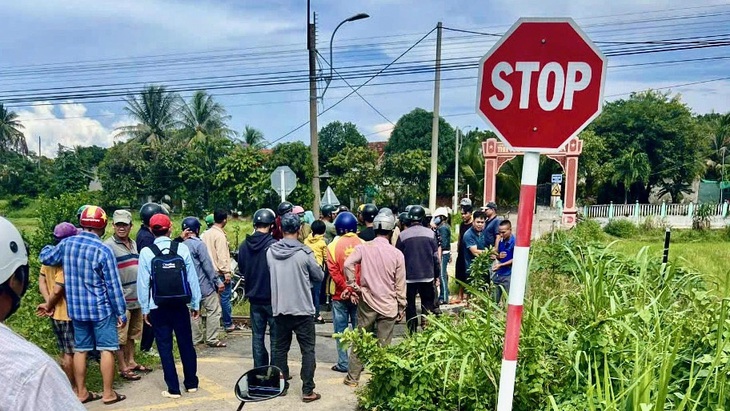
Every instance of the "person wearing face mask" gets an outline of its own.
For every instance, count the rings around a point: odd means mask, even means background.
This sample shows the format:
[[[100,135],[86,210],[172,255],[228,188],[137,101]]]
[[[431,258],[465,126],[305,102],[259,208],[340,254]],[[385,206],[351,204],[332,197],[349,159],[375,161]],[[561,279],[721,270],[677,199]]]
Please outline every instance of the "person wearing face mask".
[[[52,409],[79,410],[85,409],[73,391],[68,379],[57,363],[39,348],[13,332],[4,322],[14,314],[20,306],[21,300],[27,289],[29,281],[29,270],[27,249],[19,232],[8,220],[0,216],[0,273],[0,378],[3,382],[0,386],[0,394],[2,409],[15,410],[48,410]]]
[[[449,211],[444,207],[440,207],[435,210],[432,222],[432,226],[437,232],[441,250],[441,277],[439,295],[438,300],[439,304],[449,304],[449,299],[448,276],[447,272],[448,264],[452,262],[451,249],[451,229],[448,220]]]

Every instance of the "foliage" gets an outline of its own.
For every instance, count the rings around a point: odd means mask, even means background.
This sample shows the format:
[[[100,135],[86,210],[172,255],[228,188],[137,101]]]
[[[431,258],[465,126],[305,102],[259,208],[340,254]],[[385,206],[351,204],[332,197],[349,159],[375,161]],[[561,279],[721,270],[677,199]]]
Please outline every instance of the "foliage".
[[[54,163],[43,157],[40,162],[35,155],[26,156],[13,152],[0,150],[0,195],[25,195],[31,197],[36,197],[47,190],[52,176],[51,171]]]
[[[701,127],[702,134],[708,137],[710,141],[709,149],[705,163],[704,179],[718,180],[729,175],[728,168],[730,165],[730,158],[726,163],[727,152],[730,147],[730,112],[723,115],[716,113],[703,115],[698,117],[698,121]]]
[[[493,247],[494,246],[488,246],[484,252],[476,256],[472,261],[469,267],[469,271],[470,285],[475,289],[486,292],[489,288],[491,282],[490,271],[491,266],[494,264],[495,260],[490,257]]]
[[[286,199],[294,204],[303,206],[305,209],[310,208],[314,198],[311,186],[313,174],[313,166],[310,148],[301,142],[292,142],[290,143],[283,143],[274,147],[267,163],[268,172],[271,173],[278,166],[288,165],[296,175],[297,179],[297,186],[291,194]],[[270,190],[269,203],[273,206],[279,203],[280,199],[274,190]]]
[[[647,154],[643,152],[636,152],[636,148],[632,147],[619,157],[613,160],[610,166],[612,173],[610,181],[615,184],[620,183],[624,188],[625,195],[624,198],[624,204],[628,204],[628,194],[632,185],[639,183],[643,185],[647,183],[649,179],[649,175],[651,171]]]
[[[612,219],[606,225],[603,230],[608,234],[616,237],[623,238],[630,238],[634,237],[638,233],[638,229],[636,225],[630,221],[625,219]]]
[[[384,188],[383,203],[403,205],[401,204],[410,204],[423,203],[425,198],[427,198],[429,179],[430,161],[430,157],[427,151],[423,150],[409,150],[396,155],[386,156],[383,166],[383,174],[384,172],[383,184]]]
[[[713,205],[709,204],[699,204],[694,210],[692,218],[692,228],[695,230],[703,230],[711,228],[711,219],[714,214],[714,209]]]
[[[220,103],[214,101],[213,97],[205,91],[196,91],[191,98],[190,102],[183,104],[180,109],[181,125],[181,130],[190,142],[200,141],[210,137],[223,138],[230,138],[236,134],[226,125],[230,118],[225,109]]]
[[[125,110],[128,114],[138,124],[118,128],[118,136],[130,136],[134,141],[144,144],[157,145],[168,138],[172,129],[177,125],[180,103],[179,95],[167,91],[164,86],[151,85],[144,89],[139,96],[130,96],[125,99],[127,106]]]
[[[65,193],[55,197],[42,198],[39,202],[38,214],[37,216],[39,223],[37,231],[30,236],[31,246],[39,251],[44,245],[53,243],[53,230],[56,225],[62,222],[70,222],[76,225],[78,223],[76,215],[78,208],[83,205],[88,204],[101,206],[107,213],[111,214],[111,209],[101,202],[98,193],[88,192],[79,192],[77,193]]]
[[[4,104],[0,103],[0,152],[7,151],[24,155],[28,155],[28,148],[25,136],[22,131],[24,127],[18,119],[17,113],[8,110]]]
[[[217,189],[229,204],[236,205],[241,212],[252,213],[264,203],[266,192],[269,188],[269,172],[266,167],[266,158],[260,151],[253,147],[247,147],[235,146],[227,156],[221,157],[218,163],[218,171],[213,182],[213,187]]]
[[[337,167],[330,161],[339,153],[347,147],[367,147],[367,139],[360,133],[355,124],[348,122],[343,123],[339,121],[335,121],[329,123],[320,130],[318,134],[319,144],[319,164],[322,169],[326,169],[331,174],[334,172],[341,175],[341,168],[339,173],[332,169]]]
[[[242,134],[242,139],[245,146],[257,149],[261,149],[265,147],[266,143],[263,133],[259,130],[253,127],[246,125]]]
[[[377,187],[381,181],[381,171],[377,163],[378,157],[377,153],[367,147],[347,146],[330,159],[330,170],[338,170],[338,173],[329,180],[334,191],[342,196],[347,196],[356,199],[370,187]],[[373,199],[368,199],[364,201],[369,201]],[[343,201],[344,197],[339,199]]]
[[[106,149],[98,146],[92,146],[86,147],[78,146],[71,148],[62,146],[59,143],[57,155],[52,167],[52,178],[49,191],[46,193],[51,196],[57,196],[63,193],[82,191],[88,190],[89,183],[95,179],[97,167],[105,157]]]

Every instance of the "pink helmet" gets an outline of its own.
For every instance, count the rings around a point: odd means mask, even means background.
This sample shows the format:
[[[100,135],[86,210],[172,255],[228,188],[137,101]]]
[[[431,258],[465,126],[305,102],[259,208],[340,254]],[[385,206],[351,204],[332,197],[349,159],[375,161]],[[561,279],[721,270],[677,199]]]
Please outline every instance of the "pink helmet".
[[[294,206],[292,210],[292,213],[297,214],[301,214],[305,213],[305,211],[303,207],[296,205],[298,206]]]

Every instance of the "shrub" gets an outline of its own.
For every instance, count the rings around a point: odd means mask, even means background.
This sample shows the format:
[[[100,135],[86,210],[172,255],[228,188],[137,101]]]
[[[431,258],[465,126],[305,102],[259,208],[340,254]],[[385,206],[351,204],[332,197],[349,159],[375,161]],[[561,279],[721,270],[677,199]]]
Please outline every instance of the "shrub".
[[[604,232],[610,235],[621,238],[630,238],[635,237],[638,233],[637,226],[628,220],[622,219],[613,219],[603,228]]]

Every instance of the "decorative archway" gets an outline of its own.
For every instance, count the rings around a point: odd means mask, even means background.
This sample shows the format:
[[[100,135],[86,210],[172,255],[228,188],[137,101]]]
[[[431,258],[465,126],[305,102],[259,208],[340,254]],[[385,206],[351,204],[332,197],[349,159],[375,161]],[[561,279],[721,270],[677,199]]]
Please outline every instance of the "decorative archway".
[[[562,221],[563,226],[571,227],[575,225],[577,210],[575,202],[576,194],[578,163],[578,158],[582,152],[582,140],[576,137],[570,140],[559,153],[545,155],[560,164],[565,175],[565,194]],[[482,147],[484,159],[484,203],[496,200],[496,177],[502,165],[518,156],[524,154],[521,152],[511,151],[496,139],[490,138],[482,143]]]

